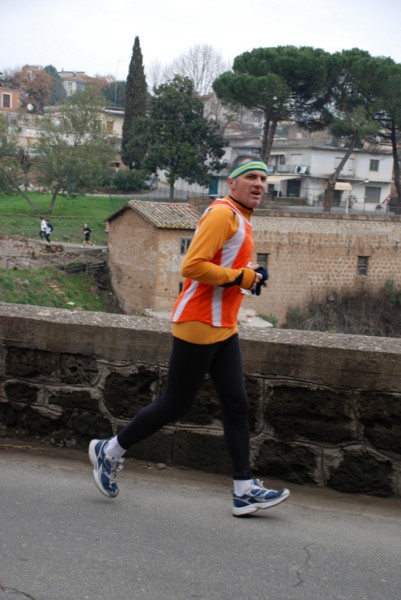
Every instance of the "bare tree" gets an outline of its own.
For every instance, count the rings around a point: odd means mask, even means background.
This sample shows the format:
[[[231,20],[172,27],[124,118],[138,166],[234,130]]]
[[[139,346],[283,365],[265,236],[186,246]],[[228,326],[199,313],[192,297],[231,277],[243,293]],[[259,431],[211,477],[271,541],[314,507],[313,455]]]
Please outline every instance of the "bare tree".
[[[223,59],[222,54],[211,45],[196,45],[186,51],[176,58],[166,70],[169,79],[171,79],[176,75],[188,77],[193,82],[194,90],[199,96],[203,96],[211,92],[213,81],[222,73],[230,69],[231,65]]]
[[[153,90],[165,83],[171,78],[169,68],[167,68],[159,61],[155,59],[149,66],[146,70],[146,78],[149,84],[150,89]]]

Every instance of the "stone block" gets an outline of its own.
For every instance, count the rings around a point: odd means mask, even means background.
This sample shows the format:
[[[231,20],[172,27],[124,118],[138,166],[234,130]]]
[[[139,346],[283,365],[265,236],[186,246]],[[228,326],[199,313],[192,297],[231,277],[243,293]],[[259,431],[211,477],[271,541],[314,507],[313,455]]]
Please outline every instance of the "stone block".
[[[177,430],[174,436],[172,462],[175,466],[183,466],[202,470],[215,473],[228,474],[232,472],[230,461],[222,434],[202,432],[191,430]]]
[[[172,464],[172,454],[173,432],[167,429],[163,429],[148,438],[134,445],[127,453],[127,457],[158,463],[158,462],[170,465]]]
[[[14,347],[9,347],[6,355],[5,366],[6,376],[10,377],[41,378],[48,378],[55,375],[57,367],[57,354],[50,352],[35,349]]]
[[[97,438],[101,439],[111,437],[113,433],[111,423],[98,412],[85,410],[76,408],[72,409],[67,409],[55,425],[53,429],[55,436],[59,431],[58,427],[66,430],[66,439],[77,438],[82,444],[86,445],[89,439]]]
[[[14,407],[9,404],[4,403],[0,403],[0,428],[4,428],[6,429],[10,427],[15,429],[17,422],[17,411]]]
[[[389,394],[371,393],[364,393],[358,403],[358,406],[361,424],[363,425],[366,438],[375,448],[397,454],[401,454],[401,397]]]
[[[338,393],[324,389],[312,390],[299,387],[279,386],[274,388],[272,395],[265,408],[265,419],[274,429],[277,435],[285,439],[292,439],[298,436],[316,442],[335,444],[357,440],[357,426],[353,413],[353,397],[345,392]]]
[[[114,372],[107,376],[104,386],[104,397],[105,403],[109,411],[115,418],[122,419],[131,419],[138,411],[142,407],[148,404],[154,400],[158,387],[158,374],[157,369],[152,369],[144,366],[140,366],[133,373],[126,375],[120,373]]]
[[[19,407],[14,406],[14,421],[11,425],[13,429],[21,431],[30,435],[41,436],[51,436],[59,421],[60,420],[52,420],[36,411],[31,406]]]
[[[98,407],[97,400],[93,399],[88,391],[84,390],[76,390],[60,389],[49,394],[48,399],[49,403],[62,407],[72,409],[86,410],[87,409],[97,411]]]
[[[98,370],[96,361],[94,357],[85,356],[78,353],[76,354],[66,354],[59,354],[58,369],[58,374],[59,378],[63,383],[73,385],[89,385],[94,383],[98,375]]]
[[[314,481],[313,475],[316,469],[317,463],[319,459],[316,453],[310,449],[300,446],[278,442],[271,440],[266,440],[260,447],[257,457],[254,463],[255,472],[260,475],[271,476],[295,483],[310,483]]]
[[[367,452],[362,449],[344,451],[344,456],[342,461],[338,467],[331,470],[329,478],[327,482],[328,486],[342,492],[355,493],[359,493],[384,497],[393,495],[393,469],[390,461],[384,460],[379,460]]]
[[[17,382],[6,382],[4,385],[4,389],[7,397],[10,402],[15,403],[28,404],[32,404],[36,402],[38,393],[38,388],[23,382],[19,381]]]

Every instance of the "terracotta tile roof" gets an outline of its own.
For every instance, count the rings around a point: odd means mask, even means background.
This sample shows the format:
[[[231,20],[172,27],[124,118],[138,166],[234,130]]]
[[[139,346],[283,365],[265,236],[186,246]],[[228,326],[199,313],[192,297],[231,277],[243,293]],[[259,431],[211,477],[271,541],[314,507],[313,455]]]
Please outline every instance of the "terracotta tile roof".
[[[131,200],[127,206],[134,210],[158,228],[165,229],[189,229],[194,230],[197,226],[200,216],[198,211],[192,206],[186,203],[153,202],[149,201]]]

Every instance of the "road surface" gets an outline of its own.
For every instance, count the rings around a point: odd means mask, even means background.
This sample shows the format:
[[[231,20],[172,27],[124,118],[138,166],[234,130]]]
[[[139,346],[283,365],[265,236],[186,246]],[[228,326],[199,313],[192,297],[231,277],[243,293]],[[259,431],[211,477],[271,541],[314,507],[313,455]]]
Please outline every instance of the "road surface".
[[[343,494],[311,486],[290,485],[292,495],[288,501],[276,507],[239,520],[231,515],[230,481],[228,477],[180,469],[164,468],[130,460],[119,476],[120,496],[112,500],[102,497],[92,481],[91,468],[85,452],[51,447],[3,438],[0,442],[1,498],[0,523],[0,600],[192,600],[398,600],[401,596],[401,499],[383,499]],[[269,481],[276,487],[283,482]]]

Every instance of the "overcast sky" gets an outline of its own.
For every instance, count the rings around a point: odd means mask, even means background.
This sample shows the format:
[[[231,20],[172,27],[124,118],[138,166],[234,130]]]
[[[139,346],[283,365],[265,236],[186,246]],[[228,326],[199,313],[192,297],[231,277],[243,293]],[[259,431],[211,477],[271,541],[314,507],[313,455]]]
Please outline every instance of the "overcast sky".
[[[374,56],[389,56],[401,64],[401,0],[274,0],[252,0],[246,3],[235,0],[69,0],[2,0],[0,8],[0,71],[20,67],[26,64],[45,66],[51,64],[58,70],[78,70],[90,75],[112,75],[120,79],[126,79],[135,36],[139,35],[145,68],[157,61],[165,65],[196,44],[213,46],[229,64],[237,55],[254,48],[283,45],[310,46],[332,52],[355,47],[369,51]]]

